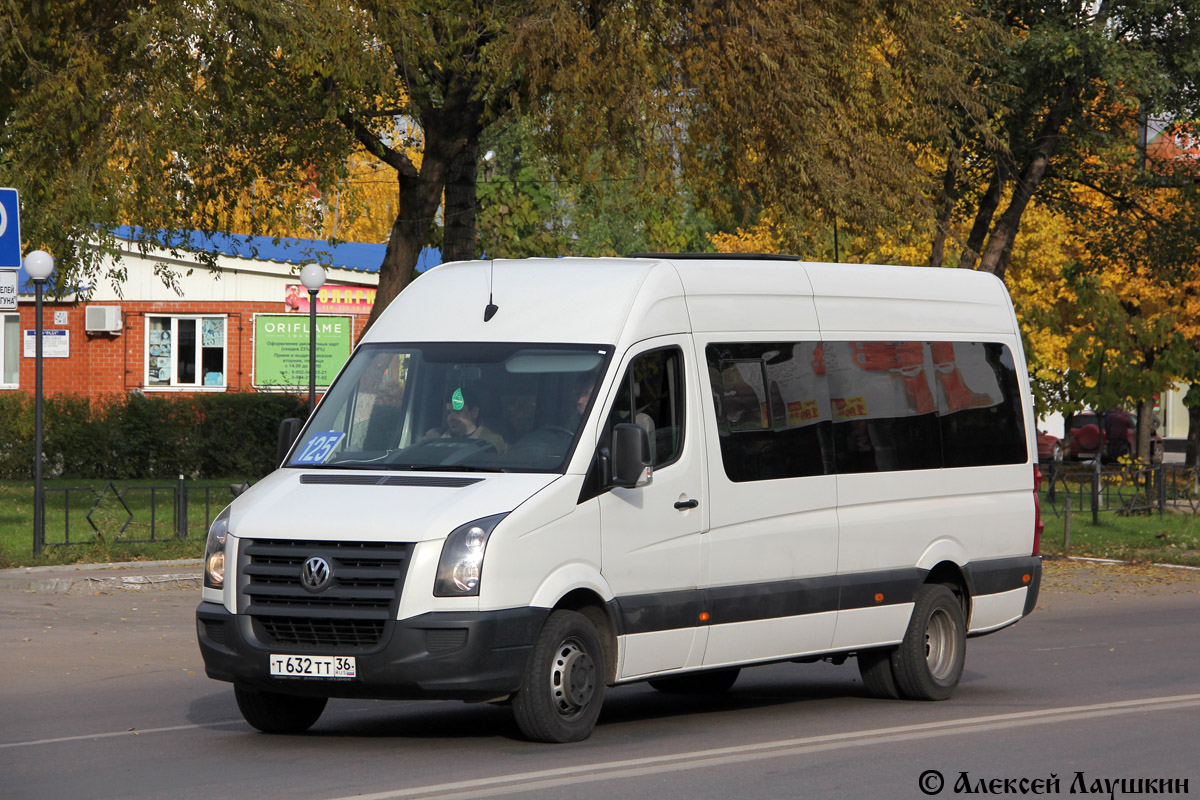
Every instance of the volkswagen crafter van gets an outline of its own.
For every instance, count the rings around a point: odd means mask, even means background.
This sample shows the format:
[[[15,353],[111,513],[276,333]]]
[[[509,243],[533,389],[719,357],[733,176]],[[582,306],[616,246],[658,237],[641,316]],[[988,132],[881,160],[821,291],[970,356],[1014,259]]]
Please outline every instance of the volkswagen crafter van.
[[[558,259],[450,263],[426,272],[394,300],[364,337],[276,470],[224,509],[209,530],[197,634],[209,677],[233,683],[238,705],[250,725],[267,732],[300,732],[315,723],[329,698],[440,698],[508,703],[529,739],[565,743],[591,734],[607,687],[641,680],[664,692],[727,691],[743,667],[774,662],[855,659],[868,691],[882,697],[934,700],[950,697],[962,673],[968,638],[1006,628],[1034,609],[1040,581],[1035,425],[1018,325],[1002,282],[988,274],[964,270],[806,263],[787,258],[657,257],[622,259]]]

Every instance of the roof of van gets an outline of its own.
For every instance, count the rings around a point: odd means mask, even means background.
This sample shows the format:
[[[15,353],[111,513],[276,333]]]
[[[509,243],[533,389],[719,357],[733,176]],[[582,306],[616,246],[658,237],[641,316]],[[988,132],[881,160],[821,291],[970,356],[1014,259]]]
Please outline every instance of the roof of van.
[[[683,332],[776,332],[804,336],[868,336],[882,333],[1015,335],[1016,323],[1003,283],[992,275],[968,270],[804,262],[781,260],[654,256],[645,258],[563,258],[456,262],[435,267],[418,278],[397,297],[364,337],[364,341],[489,341],[572,342],[619,345],[659,335]],[[483,319],[489,300],[499,308],[488,322]]]

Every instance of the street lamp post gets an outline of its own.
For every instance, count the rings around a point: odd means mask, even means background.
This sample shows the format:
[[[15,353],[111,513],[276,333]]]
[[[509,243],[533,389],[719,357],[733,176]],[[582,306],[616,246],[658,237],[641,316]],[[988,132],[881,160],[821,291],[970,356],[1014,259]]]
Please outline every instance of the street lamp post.
[[[309,395],[310,417],[315,409],[316,335],[316,316],[317,294],[324,283],[326,278],[325,270],[318,264],[313,263],[305,266],[302,270],[300,276],[301,281],[308,291],[309,297]]]
[[[43,286],[53,270],[53,258],[44,251],[38,250],[28,254],[25,259],[25,270],[35,284],[35,415],[34,466],[34,530],[33,549],[35,557],[41,554],[45,536],[43,490],[42,481],[43,439]]]

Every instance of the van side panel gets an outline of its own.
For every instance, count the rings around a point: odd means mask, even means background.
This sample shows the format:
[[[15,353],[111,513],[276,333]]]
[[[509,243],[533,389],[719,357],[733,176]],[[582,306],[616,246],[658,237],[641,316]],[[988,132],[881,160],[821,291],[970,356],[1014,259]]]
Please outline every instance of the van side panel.
[[[989,273],[951,269],[896,268],[847,264],[804,264],[813,291],[820,330],[827,339],[854,338],[843,334],[899,333],[910,339],[924,338],[916,332],[1012,336],[1014,330],[1010,304],[1002,282]]]
[[[732,264],[728,261],[707,261],[697,260],[678,265],[684,288],[693,332],[700,333],[714,331],[759,331],[760,340],[763,331],[816,331],[817,315],[810,284],[802,266],[793,262],[750,261]]]
[[[790,407],[794,421],[801,411],[819,416],[826,412],[811,408],[802,397],[806,384],[798,375],[806,368],[811,374],[811,345],[776,355],[776,361],[761,379],[747,371],[752,387],[745,383],[739,370],[744,361],[721,361],[722,342],[811,342],[819,338],[814,330],[782,333],[708,333],[695,335],[696,360],[707,365],[708,390],[703,394],[703,421],[707,438],[711,528],[706,538],[709,549],[701,582],[706,589],[711,618],[703,665],[712,666],[827,650],[832,640],[839,595],[836,579],[838,530],[836,482],[833,475],[810,475],[770,480],[745,479],[765,475],[748,471],[772,462],[783,472],[807,467],[821,472],[819,453],[807,462],[780,461],[778,453],[756,452],[756,443],[745,439],[749,460],[743,467],[727,463],[723,450],[731,437],[755,437],[755,430],[736,430],[776,410],[786,420]],[[728,379],[736,379],[742,398],[734,397]]]

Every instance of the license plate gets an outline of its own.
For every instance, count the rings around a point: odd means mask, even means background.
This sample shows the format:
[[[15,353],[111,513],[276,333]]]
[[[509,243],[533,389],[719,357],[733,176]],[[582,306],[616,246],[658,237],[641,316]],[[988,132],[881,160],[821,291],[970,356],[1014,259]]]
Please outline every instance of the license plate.
[[[270,675],[274,677],[333,679],[350,679],[356,677],[356,664],[355,657],[345,656],[304,656],[272,654],[270,658]]]

